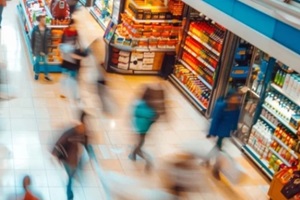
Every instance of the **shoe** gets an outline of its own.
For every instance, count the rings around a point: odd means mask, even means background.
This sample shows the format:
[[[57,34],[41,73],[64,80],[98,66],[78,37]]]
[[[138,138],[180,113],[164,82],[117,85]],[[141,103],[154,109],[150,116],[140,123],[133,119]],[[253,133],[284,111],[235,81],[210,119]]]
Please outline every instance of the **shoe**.
[[[206,138],[211,138],[212,136],[213,135],[208,135],[210,134],[206,135]]]
[[[136,157],[134,156],[132,155],[134,154],[129,154],[128,157],[130,160],[135,161],[136,161]]]
[[[67,196],[68,200],[73,200],[74,199],[74,195],[72,191],[67,191]]]
[[[49,82],[53,80],[48,76],[45,76],[45,80],[49,81]]]
[[[34,79],[37,80],[39,79],[39,75],[37,74],[35,74]]]

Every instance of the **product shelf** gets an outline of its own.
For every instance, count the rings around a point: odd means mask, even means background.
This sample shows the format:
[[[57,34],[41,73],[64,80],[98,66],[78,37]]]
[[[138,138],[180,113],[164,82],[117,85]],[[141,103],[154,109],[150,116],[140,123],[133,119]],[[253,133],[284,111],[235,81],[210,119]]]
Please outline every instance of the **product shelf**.
[[[293,133],[296,134],[297,132],[296,128],[295,130],[290,124],[289,126],[289,122],[288,122],[284,119],[276,114],[274,111],[264,104],[263,105],[262,107],[264,108],[274,116],[285,126]]]
[[[202,82],[203,82],[208,89],[212,90],[212,86],[204,79],[195,71],[184,61],[180,59],[179,61],[190,71]]]
[[[269,165],[267,161],[260,158],[260,157],[252,147],[247,144],[242,147],[242,148],[246,154],[247,155],[248,155],[251,160],[259,166],[266,175],[272,180],[275,173],[273,169],[271,169],[268,167]]]
[[[273,83],[271,85],[272,89],[273,88],[280,93],[286,97],[293,102],[299,106],[300,106],[300,101],[296,101],[295,98],[296,97],[293,97],[284,91],[280,87]]]
[[[272,134],[272,138],[283,147],[287,150],[288,150],[289,153],[292,153],[290,154],[296,158],[298,158],[297,154],[284,143],[281,141],[283,140],[281,140],[277,137],[273,135]]]
[[[101,7],[103,6],[99,5],[99,1],[96,1],[95,4],[97,8],[101,10],[106,9],[111,15],[112,13],[111,9],[107,7]]]
[[[183,45],[182,47],[193,56],[197,59],[209,69],[213,72],[215,71],[215,69],[203,59],[199,56],[192,50],[186,45]]]
[[[25,15],[26,21],[27,26],[29,30],[29,32],[31,32],[33,28],[33,26],[30,21],[28,17],[24,3],[22,0],[20,0],[20,4],[24,15]]]
[[[110,69],[111,69],[116,72],[124,74],[132,74],[147,75],[155,75],[159,74],[159,71],[153,70],[140,70],[126,69],[122,69],[115,66],[110,65]]]
[[[103,29],[105,30],[107,26],[103,20],[104,19],[102,19],[96,15],[96,14],[93,8],[90,8],[88,9],[90,13],[96,21],[102,28]]]
[[[178,79],[174,74],[171,74],[170,76],[172,81],[176,81],[175,82],[184,93],[185,94],[187,94],[185,95],[193,101],[191,102],[196,102],[198,107],[201,109],[199,110],[205,111],[207,109],[196,97],[193,93],[191,93],[189,89],[179,80]]]
[[[291,167],[291,164],[283,158],[280,154],[276,152],[273,148],[269,147],[269,150],[278,158],[283,162],[286,166]]]
[[[276,129],[276,126],[266,118],[264,116],[260,115],[261,120],[262,119],[270,126],[274,129]]]
[[[181,21],[179,20],[173,19],[167,20],[169,19],[161,20],[153,20],[149,19],[143,20],[136,19],[131,12],[126,9],[125,8],[125,13],[129,15],[132,19],[134,21],[137,23],[181,23]]]
[[[206,43],[204,42],[197,36],[190,31],[186,32],[195,40],[205,47],[219,57],[220,55],[220,53],[212,47]]]
[[[121,50],[128,51],[145,52],[174,52],[175,50],[175,48],[145,48],[137,47],[133,47],[117,44],[110,44],[111,46]]]
[[[159,6],[145,5],[143,6],[136,4],[134,0],[132,0],[129,2],[133,4],[135,8],[140,9],[167,9],[167,7],[165,6]]]

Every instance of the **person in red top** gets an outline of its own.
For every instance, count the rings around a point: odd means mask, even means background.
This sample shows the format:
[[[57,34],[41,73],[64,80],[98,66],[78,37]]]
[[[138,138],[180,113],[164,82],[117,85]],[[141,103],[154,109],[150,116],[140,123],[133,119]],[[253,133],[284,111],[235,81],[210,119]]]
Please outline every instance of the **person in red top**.
[[[41,198],[39,198],[34,195],[33,194],[30,190],[29,187],[31,185],[31,181],[29,176],[28,175],[24,177],[23,182],[23,187],[25,191],[24,200],[38,200]]]

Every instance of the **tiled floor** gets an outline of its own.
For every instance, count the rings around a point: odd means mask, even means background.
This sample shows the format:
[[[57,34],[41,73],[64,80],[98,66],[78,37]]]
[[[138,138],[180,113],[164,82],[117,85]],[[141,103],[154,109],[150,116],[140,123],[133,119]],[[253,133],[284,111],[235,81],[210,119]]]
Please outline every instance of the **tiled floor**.
[[[62,167],[52,161],[49,151],[53,144],[65,128],[73,122],[73,111],[68,101],[59,98],[59,75],[53,75],[54,83],[48,83],[42,80],[38,81],[33,81],[32,69],[27,58],[27,51],[18,21],[16,10],[17,0],[11,0],[4,11],[2,28],[0,34],[0,62],[5,64],[10,85],[1,85],[2,91],[7,91],[16,95],[16,98],[9,101],[0,101],[0,199],[16,199],[18,195],[22,194],[21,181],[24,174],[30,174],[33,180],[33,188],[39,192],[44,200],[62,200],[66,199],[65,193],[66,175]],[[88,60],[81,76],[82,80],[81,94],[84,102],[83,107],[94,115],[90,119],[90,130],[93,134],[93,141],[97,157],[102,168],[106,170],[111,170],[127,176],[131,176],[156,185],[159,179],[156,173],[144,174],[144,167],[142,162],[132,163],[127,157],[136,136],[132,133],[129,121],[130,108],[141,84],[160,80],[155,77],[108,75],[108,83],[112,94],[117,102],[118,115],[114,117],[109,117],[102,114],[98,106],[95,93],[92,88],[91,82],[97,73]],[[163,81],[167,90],[168,121],[161,121],[155,124],[146,143],[145,149],[153,158],[157,167],[161,158],[179,149],[183,146],[195,146],[201,152],[206,152],[214,143],[206,139],[205,134],[209,124],[206,119],[191,106],[169,82]],[[225,184],[214,180],[206,168],[199,167],[203,177],[199,181],[201,186],[199,191],[188,195],[190,199],[200,200],[221,199],[239,199],[260,200],[267,199],[268,183],[263,177],[242,155],[231,143],[227,141],[225,149],[246,169],[248,175],[244,182],[234,187]],[[104,193],[100,180],[89,162],[76,178],[74,185],[75,200],[89,200],[104,199]],[[87,43],[94,38],[96,34],[102,35],[97,24],[85,22],[92,18],[82,10],[78,27],[89,26],[87,31],[95,34],[84,42]],[[81,31],[81,37],[87,32]]]

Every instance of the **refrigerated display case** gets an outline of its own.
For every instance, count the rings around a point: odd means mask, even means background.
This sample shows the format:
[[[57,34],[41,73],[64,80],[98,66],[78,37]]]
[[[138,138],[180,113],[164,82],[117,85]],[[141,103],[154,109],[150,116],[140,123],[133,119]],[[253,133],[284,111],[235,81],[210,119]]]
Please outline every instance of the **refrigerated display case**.
[[[111,20],[115,23],[118,23],[120,19],[120,12],[122,12],[123,8],[124,0],[95,0],[94,3],[94,5],[92,7],[88,8],[91,14],[99,24],[104,30],[106,29],[108,25]]]
[[[117,24],[114,19],[110,21],[116,24],[113,36],[109,42],[109,56],[106,62],[106,70],[126,74],[159,74],[163,63],[167,53],[173,53],[173,58],[175,61],[175,48],[178,43],[182,22],[181,18],[184,4],[180,1],[168,0],[167,5],[163,2],[159,0],[150,2],[139,1],[135,0],[127,0],[125,3],[125,7],[124,11],[121,15],[121,23]],[[110,25],[107,29],[111,29]]]
[[[64,28],[66,28],[68,23],[69,23],[69,19],[62,19],[58,20],[53,18],[47,6],[44,1],[28,0],[21,0],[17,8],[20,23],[23,28],[23,33],[25,41],[27,45],[29,58],[33,66],[34,61],[31,48],[31,44],[30,40],[31,36],[31,32],[33,28],[37,23],[36,18],[39,14],[46,14],[46,21],[47,27],[51,28],[51,41],[49,41],[49,53],[47,58],[47,62],[49,66],[49,72],[61,72],[61,67],[60,67],[62,60],[58,46],[60,44]],[[43,68],[40,70],[43,71]]]
[[[240,129],[235,136],[238,137],[243,144],[243,150],[265,173],[271,180],[275,173],[285,168],[300,169],[299,161],[300,143],[298,130],[300,122],[300,105],[298,92],[299,78],[299,74],[288,67],[277,61],[261,51],[257,50],[253,60],[252,75],[249,79],[249,91],[244,104],[239,124]],[[257,73],[258,69],[261,72]]]
[[[223,44],[227,30],[219,24],[213,21],[201,13],[189,7],[187,11],[188,14],[183,33],[183,37],[181,41],[178,59],[173,72],[170,76],[171,81],[180,88],[187,97],[196,105],[198,109],[205,113],[210,105],[212,93],[216,84],[216,79],[220,66],[221,56],[223,49]]]

